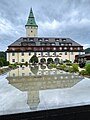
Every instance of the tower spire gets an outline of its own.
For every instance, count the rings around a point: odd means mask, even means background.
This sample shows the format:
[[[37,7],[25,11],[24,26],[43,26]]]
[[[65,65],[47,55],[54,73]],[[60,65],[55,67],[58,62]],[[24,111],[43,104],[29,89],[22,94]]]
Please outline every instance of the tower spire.
[[[25,26],[26,30],[26,36],[29,37],[36,37],[37,36],[38,26],[36,23],[35,19],[32,8],[31,7],[30,11],[27,22]]]
[[[35,19],[32,8],[31,7],[30,11],[27,22],[26,26],[33,26],[36,27],[34,26],[38,27],[38,25],[36,23]]]

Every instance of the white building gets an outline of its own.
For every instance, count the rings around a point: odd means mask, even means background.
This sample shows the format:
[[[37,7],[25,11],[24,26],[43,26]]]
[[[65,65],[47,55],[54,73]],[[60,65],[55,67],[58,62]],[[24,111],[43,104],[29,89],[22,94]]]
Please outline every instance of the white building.
[[[82,46],[76,42],[69,38],[65,38],[45,37],[37,37],[38,29],[38,25],[36,24],[32,9],[31,8],[27,23],[25,26],[26,30],[26,37],[22,37],[15,41],[15,42],[8,46],[7,53],[7,61],[8,61],[13,64],[14,63],[23,63],[28,62],[28,63],[32,61],[31,59],[33,55],[34,56],[38,58],[38,63],[42,62],[47,63],[47,62],[50,63],[50,62],[59,63],[66,60],[70,60],[70,61],[74,62],[75,58],[75,55],[78,55],[83,54],[83,46]]]

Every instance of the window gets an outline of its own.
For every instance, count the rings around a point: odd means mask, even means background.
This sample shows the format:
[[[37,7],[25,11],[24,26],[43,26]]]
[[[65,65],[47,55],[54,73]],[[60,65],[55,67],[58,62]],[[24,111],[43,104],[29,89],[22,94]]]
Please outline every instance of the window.
[[[42,46],[41,48],[42,52],[44,49]]]
[[[22,52],[23,50],[24,52],[24,48],[20,48]]]
[[[29,57],[31,55],[30,51],[29,53]]]
[[[24,59],[22,59],[22,62],[24,62]]]
[[[59,55],[62,55],[62,53],[59,53]]]
[[[15,51],[15,48],[12,48],[12,51]]]
[[[59,47],[60,50],[62,50],[62,47]]]
[[[62,44],[61,42],[61,46],[64,46],[63,42]]]
[[[35,57],[37,54],[35,51],[34,53]]]
[[[22,70],[24,70],[24,67],[22,67]]]
[[[32,30],[31,32],[33,32]]]
[[[34,47],[34,51],[37,51],[38,50],[37,47]]]
[[[22,76],[25,76],[25,73],[22,73]]]
[[[69,47],[70,46],[73,44],[69,43]]]
[[[23,38],[23,41],[27,41],[27,38]]]
[[[24,52],[23,53],[22,51],[21,56],[24,56]]]
[[[53,50],[56,50],[56,47],[54,47]]]
[[[41,56],[43,56],[43,52],[41,52]]]
[[[15,77],[15,73],[13,73],[13,77]]]
[[[65,55],[67,55],[67,52],[65,52]]]
[[[73,50],[73,47],[70,47],[70,50]]]
[[[32,50],[32,48],[30,47],[28,47],[27,50]]]
[[[62,39],[62,41],[66,41],[66,39]]]
[[[53,55],[56,56],[56,52],[54,52]]]
[[[50,52],[47,52],[47,55],[50,56]]]
[[[31,39],[30,37],[29,41],[33,41],[32,37]]]
[[[12,56],[15,56],[15,53],[12,53]]]
[[[64,50],[67,50],[67,47],[64,47]]]
[[[45,40],[44,38],[44,41],[48,41],[47,37]]]
[[[60,40],[57,38],[54,40],[57,42]]]
[[[12,59],[12,62],[15,62],[15,59]]]
[[[79,52],[78,55],[81,55],[81,52]]]
[[[51,43],[52,46],[55,46],[55,43]]]
[[[39,38],[38,41],[42,41],[42,38]]]
[[[71,52],[71,55],[73,55],[73,52]]]
[[[78,50],[80,50],[80,47],[78,47]]]
[[[47,47],[46,50],[50,50],[50,47]]]
[[[31,76],[31,73],[29,73],[29,76]]]

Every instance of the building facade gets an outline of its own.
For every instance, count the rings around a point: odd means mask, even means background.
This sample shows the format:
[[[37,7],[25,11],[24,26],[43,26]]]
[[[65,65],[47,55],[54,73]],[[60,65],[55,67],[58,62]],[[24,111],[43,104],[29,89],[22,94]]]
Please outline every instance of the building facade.
[[[69,38],[65,38],[45,37],[38,37],[37,32],[38,34],[38,25],[36,24],[34,15],[32,10],[31,8],[27,23],[25,26],[26,30],[26,37],[22,37],[15,41],[15,42],[8,46],[7,53],[7,61],[8,61],[13,64],[16,63],[20,63],[31,62],[31,60],[32,56],[36,56],[38,59],[38,63],[44,62],[45,63],[51,62],[50,61],[54,63],[58,63],[62,62],[66,60],[70,60],[70,61],[74,62],[75,58],[75,55],[79,55],[84,53],[83,50],[83,46],[82,46],[76,42]]]

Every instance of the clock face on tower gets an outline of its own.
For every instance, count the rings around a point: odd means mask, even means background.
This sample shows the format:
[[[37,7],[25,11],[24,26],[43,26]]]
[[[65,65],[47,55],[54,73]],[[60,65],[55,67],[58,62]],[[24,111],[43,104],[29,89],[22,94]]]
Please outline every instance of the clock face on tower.
[[[29,37],[33,37],[37,36],[38,26],[36,23],[35,18],[31,7],[30,11],[29,16],[28,18],[26,26],[25,24],[26,32],[26,36]]]

